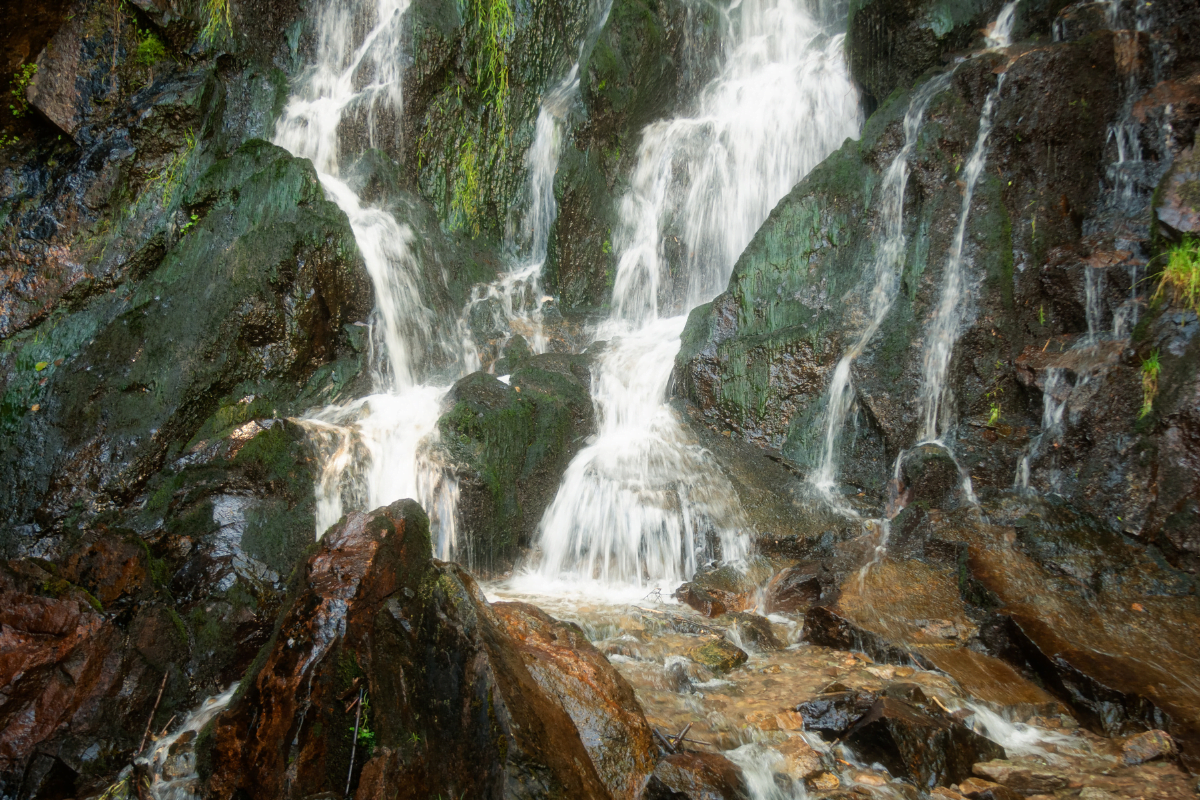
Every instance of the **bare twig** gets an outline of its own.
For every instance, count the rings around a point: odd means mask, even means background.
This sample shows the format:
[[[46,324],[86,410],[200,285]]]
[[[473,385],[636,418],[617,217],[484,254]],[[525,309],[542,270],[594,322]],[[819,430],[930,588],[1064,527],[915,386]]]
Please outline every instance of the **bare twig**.
[[[674,754],[676,749],[669,739],[665,737],[656,727],[652,729],[656,737],[658,738],[669,753]]]
[[[362,712],[362,705],[363,689],[360,687],[357,703],[358,707],[354,731],[350,764],[345,792],[345,797],[349,797],[356,753],[357,742]]]
[[[166,735],[168,729],[175,719],[177,715],[173,715],[164,726],[162,730],[159,735],[160,738]]]
[[[683,740],[686,735],[692,727],[692,723],[690,721],[678,735],[674,737],[675,746],[677,747]]]
[[[140,755],[149,736],[154,715],[156,712],[162,697],[169,672],[165,670],[158,694],[146,726],[142,741],[136,754]]]

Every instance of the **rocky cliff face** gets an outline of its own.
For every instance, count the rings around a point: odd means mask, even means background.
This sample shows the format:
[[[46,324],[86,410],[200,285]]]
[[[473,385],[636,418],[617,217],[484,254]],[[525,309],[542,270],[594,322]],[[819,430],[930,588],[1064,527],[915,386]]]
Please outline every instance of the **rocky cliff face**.
[[[607,634],[561,622],[524,603],[488,603],[468,569],[489,577],[511,570],[529,550],[568,463],[597,429],[585,326],[612,296],[616,214],[645,126],[685,110],[717,68],[727,4],[648,0],[497,3],[413,0],[405,12],[404,114],[342,126],[342,176],[364,202],[410,226],[422,300],[447,328],[481,342],[485,367],[451,388],[429,453],[458,481],[459,565],[432,560],[427,517],[410,501],[346,517],[318,543],[313,536],[319,461],[301,416],[374,390],[373,287],[348,216],[328,197],[312,164],[271,143],[283,106],[319,42],[313,7],[292,2],[26,2],[0,33],[7,101],[0,110],[0,741],[0,796],[49,800],[99,795],[146,745],[204,699],[241,680],[228,710],[180,738],[169,773],[214,797],[717,797],[800,791],[839,798],[839,762],[800,734],[848,741],[905,781],[955,797],[1003,797],[1106,787],[1133,796],[1171,796],[1200,762],[1200,700],[1195,691],[1196,569],[1200,568],[1200,344],[1194,297],[1159,284],[1168,253],[1200,234],[1200,10],[1185,0],[1133,4],[1026,0],[1016,6],[1011,46],[987,49],[1000,1],[813,3],[846,23],[846,55],[863,94],[867,125],[781,200],[740,258],[725,293],[691,313],[674,374],[675,411],[727,475],[757,538],[749,564],[707,566],[677,595],[703,618],[625,610]],[[565,120],[544,278],[552,351],[536,356],[487,307],[463,316],[472,288],[496,278],[519,248],[539,107],[578,68]],[[869,326],[888,216],[886,173],[909,141],[904,117],[927,91],[930,99],[910,144],[895,298],[849,367],[850,413],[834,444],[835,490],[829,497],[812,486],[825,456],[830,389],[839,363]],[[904,682],[917,671],[925,686],[1023,719],[1078,719],[1096,736],[1068,766],[1015,765],[939,700]],[[940,302],[956,268],[963,284],[938,443],[929,443],[919,402]],[[703,746],[728,752],[769,743],[787,757],[763,773],[655,732],[650,724],[691,724],[701,682],[738,686],[699,724]],[[797,623],[788,650],[756,606]],[[443,375],[447,360],[432,350],[414,366],[421,375]]]

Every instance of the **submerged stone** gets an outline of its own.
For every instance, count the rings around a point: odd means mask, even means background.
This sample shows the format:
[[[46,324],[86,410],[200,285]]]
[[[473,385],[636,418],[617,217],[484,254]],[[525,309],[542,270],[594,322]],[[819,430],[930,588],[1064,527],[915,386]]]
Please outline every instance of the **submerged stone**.
[[[722,638],[716,638],[689,651],[688,656],[694,661],[707,667],[715,673],[720,674],[726,673],[745,663],[748,659],[748,655],[734,644]]]

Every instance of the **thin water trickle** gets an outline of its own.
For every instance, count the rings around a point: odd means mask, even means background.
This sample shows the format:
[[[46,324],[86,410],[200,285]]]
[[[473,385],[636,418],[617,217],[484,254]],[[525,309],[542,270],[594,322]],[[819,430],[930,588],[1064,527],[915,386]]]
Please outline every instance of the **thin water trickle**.
[[[735,562],[747,552],[747,526],[731,486],[705,451],[692,442],[664,400],[687,311],[724,290],[736,259],[774,206],[805,174],[858,130],[860,113],[838,35],[823,42],[823,29],[798,0],[748,0],[728,11],[725,32],[727,60],[716,78],[703,90],[694,115],[652,124],[644,132],[629,190],[619,208],[621,222],[614,238],[619,258],[610,319],[600,326],[595,338],[611,340],[596,369],[592,388],[600,426],[595,441],[576,456],[540,526],[540,556],[513,583],[544,591],[561,584],[574,591],[587,584],[602,592],[629,585],[664,586],[688,578],[702,559],[711,556]]]
[[[1031,440],[1026,452],[1021,459],[1014,482],[1014,488],[1026,489],[1030,488],[1030,475],[1031,463],[1042,455],[1047,447],[1053,445],[1061,438],[1063,419],[1069,390],[1063,369],[1051,368],[1046,371],[1043,395],[1043,410],[1040,433]]]
[[[197,772],[195,746],[196,739],[201,730],[217,715],[226,709],[232,701],[239,684],[235,682],[226,691],[205,700],[185,717],[181,726],[175,732],[156,740],[145,753],[137,757],[136,762],[146,768],[150,779],[147,793],[152,800],[199,800],[204,794]]]
[[[921,86],[914,95],[904,118],[905,144],[893,160],[883,179],[881,217],[885,234],[874,259],[868,323],[835,368],[829,391],[825,416],[825,433],[821,462],[812,483],[830,497],[836,485],[838,443],[853,403],[854,393],[851,384],[851,365],[862,354],[879,329],[891,308],[898,292],[906,245],[904,229],[904,201],[909,173],[909,160],[915,150],[926,112],[932,99],[949,85],[953,72],[936,76]]]
[[[987,143],[993,124],[994,113],[1004,85],[1006,75],[1001,73],[995,88],[989,92],[983,107],[976,142],[963,172],[964,187],[962,204],[956,231],[943,275],[942,290],[933,320],[926,331],[922,381],[919,404],[924,422],[921,436],[924,441],[938,441],[953,424],[949,378],[949,367],[969,303],[967,281],[964,272],[966,230],[975,188],[985,165],[988,152]],[[1011,28],[1014,3],[1010,3],[1000,15],[1001,20],[1007,19],[1008,30],[1001,30],[1000,21],[995,25],[997,40],[1006,42]]]

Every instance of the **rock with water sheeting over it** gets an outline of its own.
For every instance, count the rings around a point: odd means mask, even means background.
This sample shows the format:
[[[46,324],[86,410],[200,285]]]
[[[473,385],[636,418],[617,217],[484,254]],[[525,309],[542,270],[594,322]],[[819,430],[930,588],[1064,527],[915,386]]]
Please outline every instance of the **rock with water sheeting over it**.
[[[324,792],[342,792],[349,774],[361,800],[447,796],[543,797],[552,796],[635,798],[654,767],[652,733],[630,688],[576,627],[560,623],[523,604],[488,605],[472,578],[458,566],[432,561],[427,517],[412,501],[401,501],[369,514],[352,513],[322,539],[321,548],[302,566],[273,638],[232,706],[204,732],[200,755],[208,791],[214,798],[301,798]],[[351,759],[358,693],[364,694],[373,746],[362,742]]]
[[[722,638],[715,638],[710,641],[692,649],[688,652],[688,656],[694,661],[707,667],[718,674],[726,673],[745,663],[748,659],[748,655],[742,650],[730,642]]]
[[[1004,757],[1004,749],[949,717],[927,713],[908,703],[889,697],[877,699],[867,712],[844,735],[843,740],[864,763],[883,763],[893,775],[911,780],[919,787],[930,789],[938,785],[948,785],[969,777],[976,762]]]

